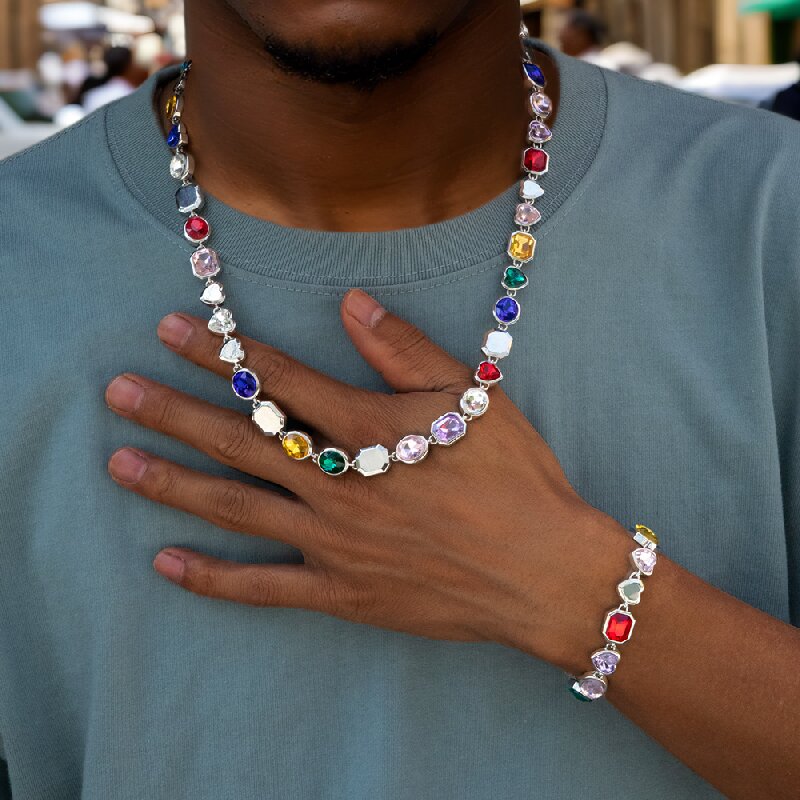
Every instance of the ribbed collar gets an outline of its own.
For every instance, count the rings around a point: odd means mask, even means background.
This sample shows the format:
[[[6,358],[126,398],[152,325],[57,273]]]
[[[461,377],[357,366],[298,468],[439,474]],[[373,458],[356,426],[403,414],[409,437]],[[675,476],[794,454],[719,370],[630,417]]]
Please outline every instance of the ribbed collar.
[[[285,227],[249,216],[209,196],[204,214],[213,226],[213,247],[220,253],[224,263],[266,277],[326,286],[377,286],[425,280],[481,263],[501,255],[513,226],[513,209],[517,201],[517,183],[496,198],[470,213],[428,226],[384,232],[354,233],[327,232]],[[125,186],[159,226],[189,253],[192,247],[182,238],[181,221],[174,204],[176,183],[168,174],[169,154],[153,106],[154,92],[159,83],[175,77],[174,68],[155,74],[133,94],[109,106],[106,113],[106,134],[113,161]],[[541,233],[556,222],[559,210],[584,177],[595,158],[604,132],[607,101],[606,84],[601,71],[594,66],[565,56],[537,41],[535,46],[552,56],[560,73],[562,93],[552,141],[548,146],[553,166],[546,179],[547,193],[536,203],[545,219],[538,229]]]

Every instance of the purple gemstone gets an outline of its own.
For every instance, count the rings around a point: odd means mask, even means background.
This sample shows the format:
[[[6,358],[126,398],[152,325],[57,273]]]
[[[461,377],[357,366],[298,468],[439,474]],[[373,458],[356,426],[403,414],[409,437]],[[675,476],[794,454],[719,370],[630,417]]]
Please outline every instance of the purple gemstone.
[[[617,651],[601,650],[594,653],[591,658],[592,663],[599,673],[606,675],[610,675],[614,673],[620,660],[620,655]]]
[[[520,307],[518,302],[512,297],[503,297],[496,302],[494,314],[495,318],[501,323],[510,324],[516,322],[520,314]]]
[[[260,388],[258,378],[254,373],[247,369],[242,369],[233,374],[232,381],[232,386],[233,390],[238,397],[248,400],[257,395]]]
[[[537,120],[535,120],[530,123],[528,131],[528,138],[530,142],[538,144],[546,143],[552,139],[552,131],[548,126]]]
[[[547,95],[542,92],[534,92],[530,98],[530,105],[533,113],[541,117],[548,117],[552,111],[552,101]]]
[[[203,247],[196,250],[191,256],[192,269],[195,276],[202,279],[216,275],[220,270],[219,258],[216,252],[210,248]]]
[[[425,437],[418,435],[410,435],[403,438],[396,447],[395,452],[398,459],[403,463],[412,464],[419,462],[427,455],[428,449],[428,442]]]
[[[516,224],[523,226],[532,225],[538,223],[541,219],[541,213],[532,205],[528,203],[521,203],[516,207],[515,220]]]
[[[437,442],[442,445],[450,445],[465,435],[467,426],[463,418],[458,413],[450,412],[438,418],[432,425],[431,431]]]
[[[596,700],[604,695],[607,687],[603,681],[593,676],[585,676],[578,681],[579,691],[590,700]]]

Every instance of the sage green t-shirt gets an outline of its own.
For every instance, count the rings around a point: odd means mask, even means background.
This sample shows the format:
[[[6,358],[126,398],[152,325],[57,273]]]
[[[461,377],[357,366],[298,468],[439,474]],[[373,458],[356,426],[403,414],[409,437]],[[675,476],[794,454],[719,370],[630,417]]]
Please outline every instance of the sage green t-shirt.
[[[0,166],[0,267],[5,335],[0,353],[0,734],[13,800],[445,800],[548,799],[697,800],[720,795],[607,703],[578,704],[558,669],[500,645],[437,642],[349,623],[306,611],[250,608],[196,597],[161,579],[150,565],[159,547],[178,545],[241,561],[293,561],[299,554],[282,544],[232,534],[116,487],[105,472],[108,455],[126,442],[216,474],[233,474],[195,451],[115,416],[104,407],[104,387],[119,371],[137,371],[214,402],[241,409],[225,383],[160,346],[154,331],[161,316],[176,309],[202,314],[168,170],[169,155],[151,107],[152,79],[139,91]],[[704,579],[782,620],[800,623],[800,223],[800,126],[768,113],[712,102],[558,56],[563,92],[538,232],[539,248],[503,387],[547,440],[582,497],[626,525],[644,520],[662,535],[666,554]],[[517,190],[513,188],[466,216],[417,230],[337,234],[284,228],[243,215],[211,198],[207,211],[224,264],[226,289],[242,330],[352,384],[380,389],[380,381],[359,358],[337,321],[340,298],[349,286],[363,286],[462,360],[475,364],[498,286]],[[444,453],[419,465],[420,492]],[[582,554],[565,534],[563,570]],[[684,652],[652,654],[680,672]],[[484,491],[454,478],[452,492]],[[519,526],[513,507],[492,510]],[[694,610],[676,606],[674,625]],[[720,681],[720,696],[741,691]]]

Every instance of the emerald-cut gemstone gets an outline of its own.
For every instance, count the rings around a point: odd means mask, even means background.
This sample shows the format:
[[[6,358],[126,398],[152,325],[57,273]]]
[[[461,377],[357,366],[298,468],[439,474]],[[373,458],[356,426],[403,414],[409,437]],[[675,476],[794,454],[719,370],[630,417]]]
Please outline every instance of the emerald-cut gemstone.
[[[528,283],[528,279],[522,270],[514,266],[506,267],[503,278],[503,287],[510,290],[518,290],[526,287]]]
[[[319,454],[318,461],[318,465],[324,473],[335,476],[343,473],[347,470],[349,465],[347,457],[342,451],[334,448],[329,448],[324,450]]]

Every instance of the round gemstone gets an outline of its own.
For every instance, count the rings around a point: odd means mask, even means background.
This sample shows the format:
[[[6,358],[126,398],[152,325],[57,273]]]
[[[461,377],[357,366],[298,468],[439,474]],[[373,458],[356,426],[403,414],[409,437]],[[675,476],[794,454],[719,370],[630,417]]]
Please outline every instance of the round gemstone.
[[[186,238],[192,242],[202,242],[209,236],[210,230],[208,222],[203,218],[199,216],[191,216],[186,221],[184,227],[184,233]]]
[[[193,272],[196,277],[203,279],[216,275],[220,270],[220,265],[218,255],[214,249],[203,247],[196,250],[190,257]]]
[[[251,399],[258,394],[260,387],[259,381],[255,373],[247,369],[241,369],[234,373],[231,381],[233,390],[238,397],[247,400]]]
[[[546,78],[541,68],[536,64],[532,62],[524,62],[523,67],[526,77],[534,84],[542,88],[546,87]]]
[[[552,101],[547,95],[542,92],[535,92],[531,94],[530,101],[530,107],[534,114],[544,118],[548,117],[552,111]]]
[[[552,139],[552,131],[547,125],[537,120],[533,120],[529,125],[528,132],[528,138],[532,143],[541,144],[548,142]]]
[[[506,289],[513,290],[517,290],[525,288],[528,283],[528,279],[522,270],[515,266],[511,266],[506,268],[503,279],[503,285]]]
[[[620,660],[620,656],[619,652],[610,650],[598,650],[591,657],[592,664],[602,675],[610,675],[614,673]]]
[[[487,411],[489,404],[489,395],[487,391],[479,387],[475,387],[467,390],[462,396],[460,400],[460,407],[463,413],[475,417],[483,415]]]
[[[515,218],[516,224],[523,226],[532,225],[538,223],[541,219],[541,213],[532,204],[526,203],[521,203],[516,207]]]
[[[635,622],[631,614],[623,611],[613,611],[608,614],[605,621],[604,634],[607,639],[614,642],[621,643],[627,642],[630,638],[632,631]]]
[[[494,383],[502,380],[502,374],[497,365],[489,361],[485,361],[480,364],[475,376],[478,381],[485,383]]]
[[[545,151],[538,148],[529,148],[524,152],[523,159],[523,164],[525,169],[533,173],[539,174],[543,174],[548,171],[549,163],[549,156]]]
[[[333,448],[329,448],[324,450],[319,454],[318,465],[323,472],[329,475],[338,475],[343,474],[349,467],[347,456],[340,450]]]
[[[287,455],[294,460],[303,460],[309,457],[312,452],[312,442],[309,436],[303,432],[293,431],[288,433],[284,438],[282,444],[284,450]]]
[[[412,464],[416,463],[424,459],[428,452],[428,447],[429,443],[425,437],[418,435],[410,435],[403,438],[396,446],[395,453],[398,459],[403,463]]]
[[[594,701],[602,697],[605,693],[607,686],[604,680],[591,674],[588,674],[573,683],[571,687],[571,691],[578,699],[586,701]]]
[[[499,299],[495,305],[494,314],[495,318],[501,323],[508,324],[514,324],[519,318],[521,309],[519,304],[514,298],[506,296]]]
[[[431,427],[431,432],[438,444],[447,446],[451,445],[464,436],[467,428],[465,420],[458,414],[454,412],[449,412],[434,421]]]

